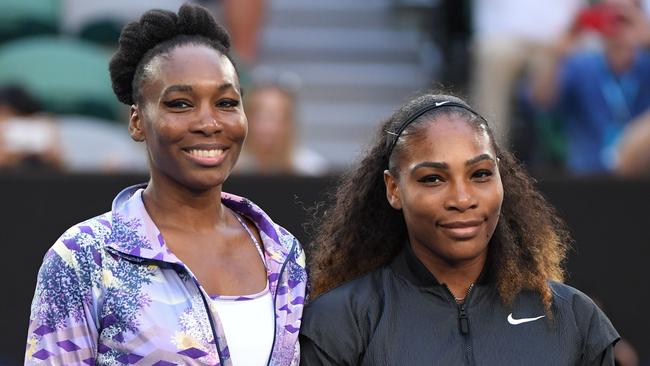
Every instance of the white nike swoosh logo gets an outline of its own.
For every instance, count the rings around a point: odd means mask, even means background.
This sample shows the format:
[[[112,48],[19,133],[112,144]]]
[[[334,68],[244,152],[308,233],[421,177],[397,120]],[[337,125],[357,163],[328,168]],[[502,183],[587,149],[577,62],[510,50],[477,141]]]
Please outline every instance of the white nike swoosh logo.
[[[441,102],[437,102],[436,101],[435,106],[438,107],[449,102],[450,101],[443,101]]]
[[[510,313],[507,318],[508,323],[514,325],[530,322],[531,322],[542,318],[546,316],[544,315],[532,318],[523,318],[517,319],[513,318],[512,313]]]

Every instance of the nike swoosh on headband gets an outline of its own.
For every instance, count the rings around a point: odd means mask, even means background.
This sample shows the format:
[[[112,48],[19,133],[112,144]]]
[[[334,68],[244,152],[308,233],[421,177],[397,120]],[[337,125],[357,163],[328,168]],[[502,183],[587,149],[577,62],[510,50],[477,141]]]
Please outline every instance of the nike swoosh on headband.
[[[512,325],[518,325],[524,323],[535,321],[544,317],[546,316],[544,315],[532,318],[523,318],[517,319],[513,318],[512,313],[510,313],[507,318],[508,323]]]

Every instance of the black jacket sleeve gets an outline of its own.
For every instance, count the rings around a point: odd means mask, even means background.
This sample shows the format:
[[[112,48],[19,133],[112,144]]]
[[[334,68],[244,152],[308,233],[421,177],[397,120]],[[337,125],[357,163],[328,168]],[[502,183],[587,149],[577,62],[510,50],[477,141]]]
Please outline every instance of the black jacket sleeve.
[[[614,344],[610,344],[603,352],[594,359],[590,361],[589,360],[583,365],[588,366],[615,366]]]
[[[314,342],[308,337],[302,334],[299,337],[301,352],[300,365],[317,366],[321,366],[340,365],[334,359],[323,350]]]
[[[574,299],[574,311],[577,323],[581,330],[583,337],[583,365],[588,366],[614,366],[614,347],[620,336],[602,310],[588,297],[582,293],[578,293]]]
[[[355,296],[355,291],[349,286],[344,285],[321,296],[313,301],[305,307],[300,333],[301,365],[341,365],[350,366],[357,365],[361,362],[367,346],[369,329],[367,303],[364,297]]]

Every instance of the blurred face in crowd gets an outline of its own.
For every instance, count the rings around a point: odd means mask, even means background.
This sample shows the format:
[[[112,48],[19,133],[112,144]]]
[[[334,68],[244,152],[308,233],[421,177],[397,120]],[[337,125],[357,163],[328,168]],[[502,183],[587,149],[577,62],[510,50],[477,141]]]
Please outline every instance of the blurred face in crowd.
[[[603,3],[608,6],[614,14],[612,17],[612,24],[604,35],[606,46],[614,51],[633,49],[639,46],[642,41],[642,36],[644,35],[643,28],[647,26],[648,21],[639,1],[633,0],[604,0]]]
[[[407,227],[410,243],[416,253],[423,253],[437,261],[453,264],[473,260],[484,260],[487,255],[488,243],[493,234],[499,218],[503,195],[503,189],[495,155],[489,136],[485,131],[467,122],[461,117],[444,116],[428,123],[416,133],[407,137],[399,157],[397,177],[385,171],[388,201],[394,208],[402,210]]]
[[[270,86],[255,89],[247,99],[247,114],[249,122],[249,134],[247,143],[251,150],[258,154],[281,154],[292,142],[294,126],[293,105],[293,98],[286,92],[276,87]]]
[[[237,160],[247,132],[247,123],[242,104],[238,78],[234,67],[227,57],[207,46],[190,44],[177,47],[166,54],[155,56],[146,67],[147,74],[141,90],[142,101],[132,108],[129,128],[133,139],[146,142],[152,178],[168,179],[194,190],[205,190],[222,184],[229,174]]]

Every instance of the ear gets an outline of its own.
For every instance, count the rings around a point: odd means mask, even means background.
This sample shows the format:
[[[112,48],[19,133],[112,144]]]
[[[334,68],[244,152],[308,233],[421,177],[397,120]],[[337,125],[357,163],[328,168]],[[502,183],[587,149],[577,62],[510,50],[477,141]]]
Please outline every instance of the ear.
[[[131,137],[134,141],[140,142],[145,141],[145,135],[144,130],[142,124],[141,114],[142,112],[136,104],[130,106],[130,114],[128,130]]]
[[[386,193],[387,199],[390,205],[397,210],[401,210],[402,206],[399,187],[396,178],[392,176],[389,170],[384,170],[384,181],[386,188]]]

